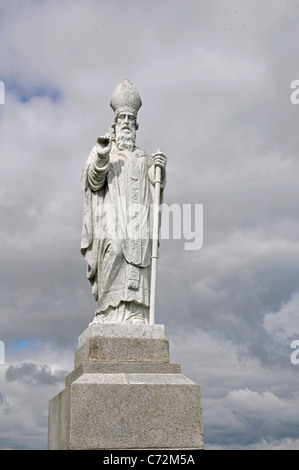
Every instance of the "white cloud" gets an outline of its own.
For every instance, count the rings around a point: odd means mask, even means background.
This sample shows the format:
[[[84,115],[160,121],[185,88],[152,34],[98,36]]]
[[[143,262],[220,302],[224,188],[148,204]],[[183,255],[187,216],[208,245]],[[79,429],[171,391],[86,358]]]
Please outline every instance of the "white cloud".
[[[299,448],[299,439],[293,438],[286,438],[279,440],[275,440],[271,442],[268,441],[263,439],[262,441],[250,447],[250,449],[255,450],[298,450]]]
[[[226,398],[233,412],[240,416],[259,421],[262,423],[267,419],[268,426],[270,426],[286,422],[291,423],[295,426],[298,426],[299,422],[298,401],[298,394],[295,401],[293,396],[292,402],[281,399],[271,392],[267,391],[261,393],[247,389],[243,389],[233,390],[229,392]]]

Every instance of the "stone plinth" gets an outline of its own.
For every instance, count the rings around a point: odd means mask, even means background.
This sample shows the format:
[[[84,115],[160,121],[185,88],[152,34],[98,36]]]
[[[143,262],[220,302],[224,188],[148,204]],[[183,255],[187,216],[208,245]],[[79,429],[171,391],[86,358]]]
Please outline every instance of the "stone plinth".
[[[203,449],[203,444],[200,387],[182,375],[180,365],[169,363],[169,345],[164,336],[164,326],[158,325],[91,324],[79,338],[78,349],[75,354],[75,370],[67,376],[65,389],[50,401],[49,414],[49,431],[48,446],[49,450],[87,449]]]

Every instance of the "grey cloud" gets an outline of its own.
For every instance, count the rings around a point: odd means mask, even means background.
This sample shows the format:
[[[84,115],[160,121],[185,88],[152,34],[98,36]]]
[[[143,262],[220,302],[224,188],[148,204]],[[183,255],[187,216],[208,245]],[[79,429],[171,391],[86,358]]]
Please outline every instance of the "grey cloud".
[[[52,372],[49,366],[45,365],[41,367],[33,363],[25,363],[15,366],[12,365],[8,367],[5,376],[9,382],[18,381],[26,383],[33,385],[41,386],[48,385],[54,385],[60,382],[63,382],[68,371],[61,370],[57,370],[54,372]]]
[[[11,408],[6,396],[4,393],[0,392],[0,413],[8,414],[11,410]]]

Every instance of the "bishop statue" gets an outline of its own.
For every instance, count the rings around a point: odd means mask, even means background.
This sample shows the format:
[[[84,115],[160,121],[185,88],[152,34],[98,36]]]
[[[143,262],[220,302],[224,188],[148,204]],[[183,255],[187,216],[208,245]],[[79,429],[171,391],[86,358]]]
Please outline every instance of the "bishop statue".
[[[113,323],[149,323],[152,255],[152,208],[155,192],[155,168],[160,168],[161,178],[159,187],[161,203],[166,182],[166,156],[161,150],[151,155],[136,146],[137,114],[142,104],[138,91],[130,81],[124,79],[116,88],[112,96],[110,105],[114,112],[114,121],[106,134],[98,138],[90,153],[82,173],[82,192],[83,224],[81,246],[81,252],[87,264],[87,277],[91,284],[96,304],[94,321]]]

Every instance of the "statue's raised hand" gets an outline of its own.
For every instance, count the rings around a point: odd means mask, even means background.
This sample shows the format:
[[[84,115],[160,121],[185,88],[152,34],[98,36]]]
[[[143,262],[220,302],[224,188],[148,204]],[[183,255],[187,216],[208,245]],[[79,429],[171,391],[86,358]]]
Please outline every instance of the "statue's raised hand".
[[[106,134],[107,135],[98,137],[96,147],[97,153],[99,158],[107,158],[110,152],[112,144],[112,141],[110,135]]]

